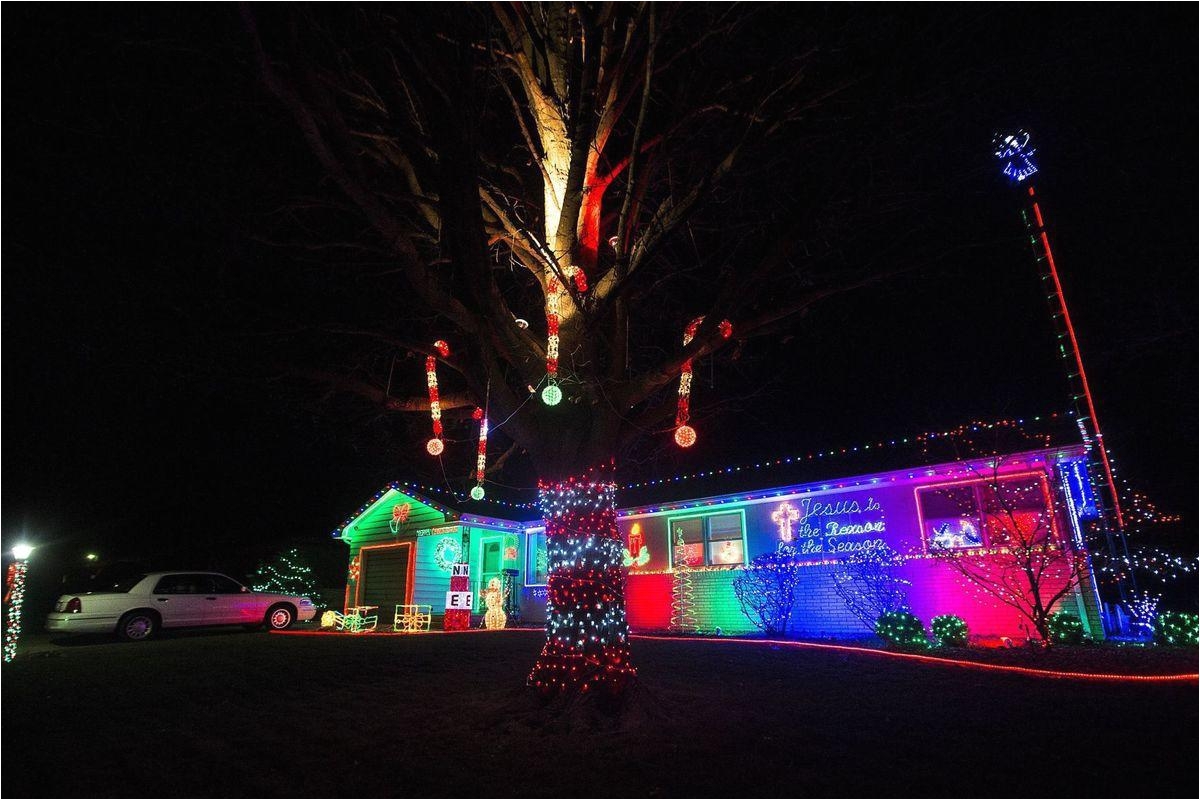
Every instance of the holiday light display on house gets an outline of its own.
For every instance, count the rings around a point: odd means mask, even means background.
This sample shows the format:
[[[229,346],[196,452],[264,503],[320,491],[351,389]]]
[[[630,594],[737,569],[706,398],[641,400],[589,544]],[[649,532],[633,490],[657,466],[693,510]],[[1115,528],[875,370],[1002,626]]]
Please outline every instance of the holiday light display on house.
[[[464,616],[480,628],[496,587],[513,586],[508,611],[527,623],[547,622],[551,636],[531,678],[535,685],[615,686],[632,674],[626,657],[628,630],[738,635],[756,631],[734,591],[734,580],[761,555],[785,550],[798,570],[794,604],[784,635],[861,638],[872,633],[839,596],[836,576],[849,557],[878,547],[895,551],[897,585],[905,585],[909,610],[927,624],[936,616],[953,615],[963,621],[973,637],[1025,638],[1030,628],[1013,608],[964,579],[945,560],[948,552],[1001,568],[1007,553],[1006,524],[993,502],[997,490],[1016,500],[1011,518],[1044,526],[1051,553],[1046,565],[1048,586],[1070,578],[1060,564],[1084,564],[1084,573],[1055,606],[1080,619],[1089,637],[1104,637],[1096,585],[1081,529],[1097,511],[1085,445],[1041,446],[1014,453],[810,482],[771,487],[769,464],[788,466],[782,459],[761,463],[763,489],[708,495],[702,489],[743,474],[742,468],[709,471],[626,490],[631,497],[670,498],[621,509],[613,508],[614,482],[606,470],[543,487],[540,507],[495,503],[494,516],[477,512],[492,499],[461,509],[404,484],[390,484],[334,533],[348,544],[361,574],[347,583],[346,606],[425,603],[442,610],[453,563],[468,564],[472,607]],[[389,524],[393,506],[410,503],[410,517],[397,533]],[[626,613],[610,602],[623,583]]]

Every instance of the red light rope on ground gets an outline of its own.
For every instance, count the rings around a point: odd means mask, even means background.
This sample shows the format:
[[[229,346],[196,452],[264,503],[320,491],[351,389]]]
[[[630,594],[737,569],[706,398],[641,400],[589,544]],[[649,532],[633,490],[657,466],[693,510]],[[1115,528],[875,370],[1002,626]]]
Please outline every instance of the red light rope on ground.
[[[913,661],[1028,675],[1036,677],[1080,680],[1146,682],[1178,682],[1197,681],[1200,677],[1198,673],[1164,675],[1131,675],[1108,673],[1069,672],[995,664],[959,659],[953,659],[909,653],[904,653],[865,647],[784,640],[760,639],[715,638],[687,636],[660,636],[632,633],[630,638],[659,641],[695,641],[751,645],[772,645],[806,649],[816,649],[865,654]]]
[[[760,639],[715,638],[695,636],[661,636],[645,634],[630,634],[629,638],[653,641],[697,641],[719,644],[766,645],[856,653],[929,663],[999,672],[1007,672],[1043,678],[1142,683],[1169,683],[1198,682],[1200,673],[1190,673],[1159,675],[1137,675],[1110,673],[1091,673],[1031,668],[897,652],[865,647],[784,640]],[[312,630],[270,630],[271,635],[312,636],[344,636],[353,638],[403,636],[414,635],[383,632],[367,632],[350,634]],[[473,629],[458,631],[430,631],[420,636],[443,633],[541,633],[540,629],[509,628],[501,630]]]

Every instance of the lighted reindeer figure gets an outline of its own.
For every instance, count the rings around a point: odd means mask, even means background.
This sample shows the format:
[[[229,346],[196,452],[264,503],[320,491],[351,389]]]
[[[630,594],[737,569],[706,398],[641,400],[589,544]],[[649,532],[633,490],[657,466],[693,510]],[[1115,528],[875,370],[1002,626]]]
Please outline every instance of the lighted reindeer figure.
[[[487,629],[502,629],[506,627],[507,616],[504,610],[504,604],[507,593],[501,588],[501,582],[499,578],[492,578],[488,583],[487,587],[481,596],[486,607],[486,612],[484,616],[484,624]]]

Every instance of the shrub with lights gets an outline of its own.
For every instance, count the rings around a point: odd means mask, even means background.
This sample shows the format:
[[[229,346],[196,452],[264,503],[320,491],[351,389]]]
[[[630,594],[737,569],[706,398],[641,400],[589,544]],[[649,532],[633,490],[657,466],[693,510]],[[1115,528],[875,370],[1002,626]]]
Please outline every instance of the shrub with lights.
[[[1164,645],[1197,647],[1199,638],[1198,633],[1200,629],[1200,616],[1194,613],[1166,611],[1159,614],[1156,620],[1155,633],[1155,640],[1157,644]]]
[[[939,647],[965,647],[968,642],[968,626],[964,619],[956,615],[947,614],[933,617],[930,626],[935,641]]]
[[[926,648],[929,644],[924,627],[920,619],[909,611],[905,610],[884,612],[875,623],[875,633],[889,645],[902,648]]]
[[[1049,617],[1048,628],[1051,644],[1081,644],[1084,639],[1084,627],[1078,616],[1065,612],[1056,612]]]
[[[749,621],[769,636],[785,634],[795,601],[795,591],[800,581],[799,553],[796,548],[781,542],[777,550],[757,556],[750,563],[733,582],[733,589],[743,613]]]
[[[896,576],[895,571],[903,562],[901,556],[885,543],[876,540],[848,556],[832,575],[835,591],[851,612],[860,619],[867,628],[874,629],[878,620],[887,614],[908,609],[907,588],[910,582]]]

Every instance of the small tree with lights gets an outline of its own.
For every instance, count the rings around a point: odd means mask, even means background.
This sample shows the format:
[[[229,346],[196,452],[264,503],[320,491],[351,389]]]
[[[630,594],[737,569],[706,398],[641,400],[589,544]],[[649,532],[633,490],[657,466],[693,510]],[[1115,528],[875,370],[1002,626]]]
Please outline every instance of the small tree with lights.
[[[318,608],[324,605],[312,571],[306,559],[297,548],[291,548],[280,553],[271,561],[262,564],[253,576],[252,587],[255,591],[276,593],[309,597]]]

